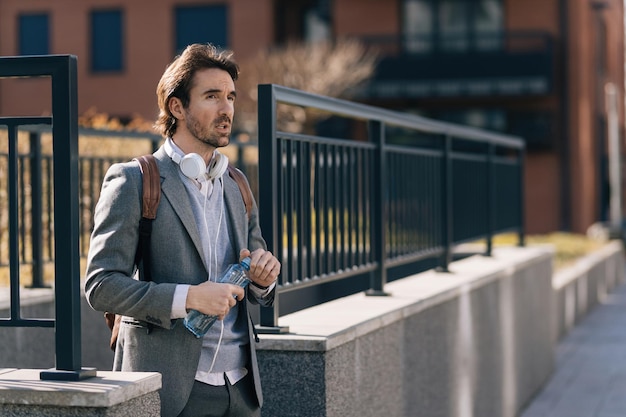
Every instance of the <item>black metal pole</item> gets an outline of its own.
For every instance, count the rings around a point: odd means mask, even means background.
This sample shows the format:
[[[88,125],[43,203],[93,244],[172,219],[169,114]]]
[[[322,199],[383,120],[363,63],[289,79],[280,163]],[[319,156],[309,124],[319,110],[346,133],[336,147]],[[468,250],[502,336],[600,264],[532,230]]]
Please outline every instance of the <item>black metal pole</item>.
[[[43,236],[42,215],[42,197],[43,193],[41,164],[42,164],[41,152],[40,133],[34,132],[30,132],[29,136],[30,146],[30,166],[31,188],[31,228],[32,280],[31,284],[33,288],[41,288],[45,287],[43,272],[42,240]]]
[[[368,126],[370,141],[376,145],[374,152],[371,187],[372,220],[371,235],[371,242],[374,249],[374,259],[378,265],[376,269],[370,273],[370,288],[365,294],[372,296],[385,296],[390,294],[384,292],[384,287],[387,281],[386,256],[387,221],[386,204],[386,195],[385,191],[387,184],[387,172],[386,161],[384,124],[380,121],[370,120]]]
[[[518,182],[519,191],[518,196],[519,224],[519,237],[518,246],[525,246],[525,183],[524,179],[525,171],[525,148],[523,147],[519,150],[518,161],[519,166],[518,175],[519,175]]]
[[[491,142],[487,142],[486,175],[487,186],[486,217],[487,232],[486,237],[486,256],[491,256],[493,248],[493,233],[495,229],[495,222],[494,217],[496,213],[495,204],[495,164],[494,151],[495,145]]]
[[[444,251],[438,268],[436,269],[440,272],[449,272],[449,265],[452,260],[453,223],[453,196],[452,165],[452,138],[448,135],[445,136],[443,150],[442,181],[444,189],[442,193],[442,227],[443,247]]]
[[[77,106],[77,60],[75,56],[59,56],[55,61],[52,77],[53,149],[54,176],[55,270],[55,302],[56,324],[55,338],[56,350],[56,370],[44,371],[40,372],[40,378],[46,380],[80,380],[97,375],[95,369],[81,368],[80,279],[78,209],[78,129]]]
[[[276,103],[272,84],[258,85],[258,110],[259,176],[263,181],[271,184],[271,193],[259,193],[259,208],[260,226],[269,250],[280,260],[282,256],[279,243],[278,226],[278,212],[276,207],[278,191],[278,170],[282,169],[279,164],[277,146],[275,135]],[[257,329],[261,333],[280,333],[287,332],[288,328],[278,326],[279,308],[279,292],[277,287],[275,295],[273,307],[260,307],[260,325]],[[281,277],[279,276],[279,284]]]

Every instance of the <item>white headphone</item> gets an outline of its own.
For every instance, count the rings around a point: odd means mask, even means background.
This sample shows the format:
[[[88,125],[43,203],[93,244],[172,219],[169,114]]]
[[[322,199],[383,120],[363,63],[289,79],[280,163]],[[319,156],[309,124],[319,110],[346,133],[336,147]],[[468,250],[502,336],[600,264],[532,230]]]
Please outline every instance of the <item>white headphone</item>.
[[[176,152],[169,141],[170,140],[166,140],[164,146],[166,152],[173,161],[178,164],[182,173],[187,177],[202,182],[203,180],[208,181],[220,178],[226,172],[229,162],[227,156],[222,154],[216,150],[208,168],[202,157],[196,153],[190,153],[183,156]]]

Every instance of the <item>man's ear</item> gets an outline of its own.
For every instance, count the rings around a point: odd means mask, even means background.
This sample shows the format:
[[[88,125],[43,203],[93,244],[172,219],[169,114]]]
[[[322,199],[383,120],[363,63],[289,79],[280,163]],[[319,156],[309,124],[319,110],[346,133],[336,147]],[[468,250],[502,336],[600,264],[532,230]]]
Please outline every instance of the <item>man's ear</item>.
[[[184,116],[183,105],[180,99],[176,97],[171,97],[168,102],[168,107],[170,112],[176,119],[180,120],[184,119]]]

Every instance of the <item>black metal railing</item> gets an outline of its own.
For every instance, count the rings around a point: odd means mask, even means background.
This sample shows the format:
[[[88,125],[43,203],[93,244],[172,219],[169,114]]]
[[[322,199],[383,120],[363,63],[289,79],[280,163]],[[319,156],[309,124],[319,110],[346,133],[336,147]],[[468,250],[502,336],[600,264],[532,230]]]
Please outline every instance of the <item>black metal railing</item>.
[[[9,240],[8,250],[10,259],[10,319],[0,319],[0,326],[23,327],[55,327],[56,369],[40,372],[41,379],[55,379],[78,380],[96,375],[95,369],[81,368],[80,287],[80,267],[78,247],[78,174],[77,61],[76,56],[66,55],[8,57],[0,58],[0,78],[15,77],[49,77],[51,82],[52,100],[52,117],[41,118],[23,117],[4,117],[0,119],[0,124],[8,127],[8,161],[7,168],[8,186]],[[20,298],[19,294],[20,276],[18,226],[20,205],[18,199],[18,166],[17,133],[19,125],[52,124],[54,170],[50,179],[53,185],[52,197],[54,223],[56,230],[62,231],[53,237],[55,260],[54,265],[55,287],[55,319],[23,319],[20,314]]]
[[[491,254],[493,234],[511,231],[519,232],[519,242],[523,245],[523,179],[524,143],[521,139],[303,92],[275,85],[260,85],[259,93],[259,177],[263,179],[259,184],[261,226],[270,249],[281,261],[282,269],[274,308],[261,308],[261,327],[269,331],[280,331],[277,325],[281,311],[279,298],[311,287],[356,277],[362,281],[369,279],[368,294],[383,295],[388,271],[392,268],[411,265],[426,259],[436,259],[441,270],[448,270],[454,245],[468,240],[487,239],[486,253]],[[314,133],[296,134],[279,130],[278,107],[288,105],[321,111],[344,120],[336,123],[343,136],[329,136],[329,123],[325,123],[325,137]],[[294,309],[307,307],[302,303]]]

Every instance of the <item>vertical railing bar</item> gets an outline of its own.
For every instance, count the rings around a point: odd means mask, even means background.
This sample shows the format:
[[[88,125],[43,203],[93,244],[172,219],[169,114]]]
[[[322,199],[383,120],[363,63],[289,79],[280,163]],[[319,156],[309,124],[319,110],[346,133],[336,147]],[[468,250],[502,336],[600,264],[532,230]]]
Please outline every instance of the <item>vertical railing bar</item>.
[[[334,235],[333,270],[336,271],[341,270],[340,258],[341,253],[341,191],[342,187],[341,182],[340,169],[341,165],[340,158],[342,146],[336,146],[333,155],[333,174],[335,178],[333,182],[333,196],[334,202],[333,206],[334,230]]]
[[[324,163],[322,172],[324,176],[324,186],[323,193],[324,197],[323,212],[324,247],[324,261],[323,270],[325,274],[331,271],[331,251],[330,247],[331,235],[330,215],[329,211],[332,206],[332,201],[330,201],[332,179],[329,174],[329,145],[324,145],[323,149],[324,149],[323,157]]]
[[[17,172],[18,159],[17,138],[17,126],[8,126],[8,205],[9,211],[8,215],[9,225],[9,253],[10,295],[11,303],[10,308],[12,321],[21,319],[20,295],[19,291],[20,285],[20,264],[19,257],[18,224],[19,220],[18,207]]]
[[[331,170],[332,174],[331,188],[332,206],[331,212],[332,214],[332,243],[331,270],[336,272],[339,268],[338,262],[339,244],[339,197],[339,191],[340,187],[338,183],[339,178],[338,167],[338,155],[340,151],[340,146],[332,145],[333,150],[329,155],[332,162],[332,166]]]
[[[292,283],[300,277],[295,276],[295,264],[293,246],[294,237],[293,234],[293,206],[294,196],[293,173],[293,142],[289,140],[284,140],[280,142],[284,144],[282,153],[284,160],[284,175],[281,177],[284,178],[284,190],[281,194],[284,204],[284,208],[281,212],[282,223],[286,234],[286,252],[284,247],[282,252],[286,255],[285,269],[285,273],[289,278]]]
[[[316,275],[321,276],[323,272],[322,236],[323,226],[323,188],[324,180],[322,164],[323,156],[322,145],[316,144],[315,164],[316,176],[315,188],[316,200],[315,198],[316,228],[315,242],[316,252]]]
[[[393,181],[394,177],[392,170],[396,162],[393,154],[386,154],[385,156],[387,159],[384,164],[390,171],[386,177],[388,181],[382,188],[387,190],[387,200],[382,203],[387,206],[386,212],[386,216],[382,217],[386,231],[386,244],[383,249],[386,253],[387,258],[392,257],[396,255],[397,242],[397,238],[395,226],[397,225],[397,206],[398,188],[397,181]]]
[[[372,179],[372,161],[374,157],[374,151],[370,151],[363,154],[363,166],[362,185],[361,192],[363,196],[363,217],[362,238],[364,245],[364,253],[365,262],[375,262],[374,257],[371,239],[372,219],[373,218],[371,196],[370,191],[373,182]]]
[[[431,172],[432,180],[429,186],[429,193],[431,208],[429,215],[430,223],[429,233],[432,247],[441,247],[443,242],[441,231],[442,231],[440,214],[442,210],[440,205],[442,201],[441,192],[442,176],[441,178],[442,171],[441,164],[442,166],[443,155],[438,156],[433,158],[431,162]]]
[[[362,233],[366,219],[364,211],[365,197],[366,194],[363,191],[363,184],[367,170],[364,169],[364,155],[362,155],[368,151],[362,150],[357,151],[356,161],[357,167],[356,183],[355,190],[358,197],[356,211],[357,209],[355,232],[355,236],[357,248],[357,255],[355,261],[357,264],[361,264],[365,263],[365,246],[364,233]]]
[[[28,154],[18,155],[18,186],[19,190],[18,197],[19,201],[18,205],[19,209],[19,230],[21,246],[20,247],[20,256],[21,262],[25,264],[28,260],[26,255],[27,251],[28,242],[26,234],[27,223],[26,218],[26,186],[25,170],[26,160],[31,157]],[[19,132],[17,138],[19,143]],[[19,150],[19,144],[17,148]]]
[[[417,202],[421,184],[423,178],[418,176],[419,161],[419,157],[410,157],[408,161],[409,169],[408,167],[409,179],[407,186],[407,218],[409,223],[408,248],[410,254],[419,251],[417,243],[420,217],[419,219],[419,208]]]
[[[300,172],[300,198],[301,212],[299,218],[300,224],[299,241],[299,245],[301,252],[301,272],[303,277],[311,278],[311,249],[310,245],[311,227],[312,216],[310,210],[310,143],[305,143],[300,146],[299,162]]]
[[[357,263],[354,260],[356,249],[353,245],[354,240],[353,231],[356,231],[354,220],[356,215],[356,211],[355,207],[356,203],[356,185],[354,179],[357,174],[355,165],[354,165],[356,149],[350,148],[348,152],[348,222],[346,226],[348,228],[347,233],[347,246],[346,263],[350,268]]]
[[[406,198],[407,178],[403,178],[402,176],[397,174],[401,172],[404,173],[406,168],[405,159],[402,155],[397,155],[398,166],[389,169],[394,171],[388,175],[396,175],[398,182],[397,207],[398,213],[398,217],[396,225],[397,235],[397,246],[396,253],[401,256],[407,253],[407,239],[406,235],[408,231],[407,227],[408,225],[406,217]]]
[[[276,138],[277,144],[278,158],[279,164],[278,168],[277,183],[278,194],[277,203],[278,208],[277,231],[278,240],[276,243],[283,268],[281,268],[281,274],[286,283],[293,283],[293,278],[290,273],[290,265],[288,256],[285,252],[285,237],[286,229],[285,225],[286,219],[286,210],[288,194],[286,190],[287,185],[286,176],[286,172],[287,168],[285,163],[286,141],[278,137]]]
[[[298,190],[298,168],[297,161],[295,160],[298,144],[290,141],[290,151],[288,152],[290,163],[289,175],[290,179],[289,196],[291,208],[286,217],[291,229],[288,233],[291,237],[290,245],[288,246],[287,251],[291,253],[292,271],[297,280],[301,280],[304,277],[299,273],[301,260],[296,242],[299,242],[297,224],[300,213],[298,205],[298,195],[300,190]]]
[[[420,216],[417,227],[419,234],[416,243],[418,249],[423,250],[428,247],[433,247],[431,228],[432,228],[432,219],[429,217],[431,210],[430,206],[434,201],[431,195],[432,172],[434,165],[432,161],[432,157],[421,157],[416,165],[416,174],[418,178],[422,178],[418,195],[416,202],[419,208],[418,212]]]
[[[293,214],[294,218],[294,231],[296,240],[294,250],[296,254],[296,272],[300,280],[308,277],[304,272],[304,268],[306,260],[304,255],[302,226],[304,213],[303,212],[302,194],[305,190],[303,188],[303,171],[301,155],[302,149],[302,143],[298,142],[295,145],[295,150],[294,157],[295,161],[294,166],[294,172],[295,176],[294,181],[294,196],[295,210]]]
[[[339,214],[339,226],[340,234],[339,238],[340,242],[339,253],[339,267],[341,270],[345,270],[347,265],[346,254],[347,254],[346,245],[346,240],[347,236],[346,229],[346,218],[347,214],[346,205],[348,187],[347,166],[347,160],[346,156],[347,148],[342,146],[339,157],[340,161],[339,169],[341,173],[338,177],[337,183],[340,185],[339,196],[340,200],[339,205],[340,209]]]
[[[43,193],[41,163],[42,165],[40,133],[29,132],[31,163],[30,167],[31,187],[31,243],[32,265],[32,280],[31,284],[33,288],[44,288],[42,244],[43,229],[42,222],[42,197]]]
[[[50,260],[54,259],[54,253],[53,234],[54,226],[53,207],[52,191],[54,187],[54,179],[52,175],[53,171],[52,158],[53,157],[49,156],[46,159],[47,163],[46,168],[46,173],[48,180],[48,189],[46,194],[47,204],[47,219],[48,223],[47,234],[48,258]]]

